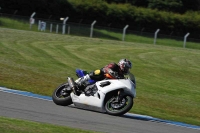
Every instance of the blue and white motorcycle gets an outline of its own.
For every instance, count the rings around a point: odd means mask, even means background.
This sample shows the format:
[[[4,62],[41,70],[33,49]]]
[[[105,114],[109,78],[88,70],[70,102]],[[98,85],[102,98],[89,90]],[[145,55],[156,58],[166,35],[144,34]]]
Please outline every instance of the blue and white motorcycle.
[[[87,85],[83,88],[78,88],[76,81],[72,80],[74,79],[70,77],[69,76],[67,82],[61,85],[57,88],[55,90],[53,93],[52,98],[54,103],[58,105],[64,106],[68,106],[69,105],[74,104],[75,107],[85,109],[103,112],[107,113],[111,115],[115,115],[117,116],[122,115],[128,112],[132,107],[134,103],[134,99],[136,96],[136,86],[135,79],[133,74],[129,73],[127,77],[123,79],[107,79],[99,81],[89,80]],[[78,78],[82,77],[87,74],[84,71],[80,69],[76,69],[76,74]]]

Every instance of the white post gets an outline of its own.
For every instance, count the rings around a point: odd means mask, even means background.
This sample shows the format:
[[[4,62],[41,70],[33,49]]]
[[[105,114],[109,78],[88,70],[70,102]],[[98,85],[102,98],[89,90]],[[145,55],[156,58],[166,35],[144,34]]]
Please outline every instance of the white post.
[[[90,37],[92,38],[93,34],[93,29],[95,22],[96,24],[96,19],[91,25]]]
[[[52,29],[53,25],[51,23],[50,25],[50,32],[52,32]]]
[[[123,30],[122,42],[123,41],[124,41],[125,36],[126,32],[126,28],[127,29],[129,25],[126,25]]]
[[[56,33],[58,33],[58,31],[59,25],[57,23],[56,29]]]
[[[36,13],[34,11],[30,17],[29,24],[30,22],[30,30],[32,27],[32,22],[31,21]]]
[[[157,35],[160,30],[161,29],[157,29],[156,33],[155,31],[154,40],[154,44],[156,44],[157,36]]]
[[[40,30],[41,20],[39,20],[38,23],[38,30]]]
[[[65,34],[66,20],[67,22],[68,18],[67,16],[63,21],[63,25],[62,34]]]
[[[188,37],[190,33],[187,33],[184,37],[184,42],[183,46],[185,49],[186,43],[187,37]]]

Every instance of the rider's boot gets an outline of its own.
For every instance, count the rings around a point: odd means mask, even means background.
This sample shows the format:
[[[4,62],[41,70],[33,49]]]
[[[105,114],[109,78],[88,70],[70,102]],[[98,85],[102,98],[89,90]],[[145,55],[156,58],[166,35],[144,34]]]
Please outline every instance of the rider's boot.
[[[90,80],[91,79],[89,75],[88,74],[80,78],[75,81],[78,86],[78,87],[85,86],[87,84],[88,80]]]

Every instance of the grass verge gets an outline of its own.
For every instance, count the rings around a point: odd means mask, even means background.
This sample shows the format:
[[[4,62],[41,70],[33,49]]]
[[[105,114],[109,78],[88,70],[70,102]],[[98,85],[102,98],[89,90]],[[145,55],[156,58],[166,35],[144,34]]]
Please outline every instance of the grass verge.
[[[17,133],[15,132],[22,133],[55,133],[97,133],[93,131],[88,131],[79,129],[71,128],[64,126],[58,126],[50,124],[34,122],[32,122],[24,120],[15,119],[3,117],[0,117],[0,132],[5,133]]]

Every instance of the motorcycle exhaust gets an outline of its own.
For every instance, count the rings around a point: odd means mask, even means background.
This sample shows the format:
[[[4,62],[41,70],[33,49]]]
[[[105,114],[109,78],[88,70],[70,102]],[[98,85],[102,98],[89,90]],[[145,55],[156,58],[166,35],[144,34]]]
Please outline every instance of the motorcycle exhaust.
[[[68,78],[68,83],[70,87],[74,93],[75,94],[77,95],[75,83],[73,78],[69,77]]]

